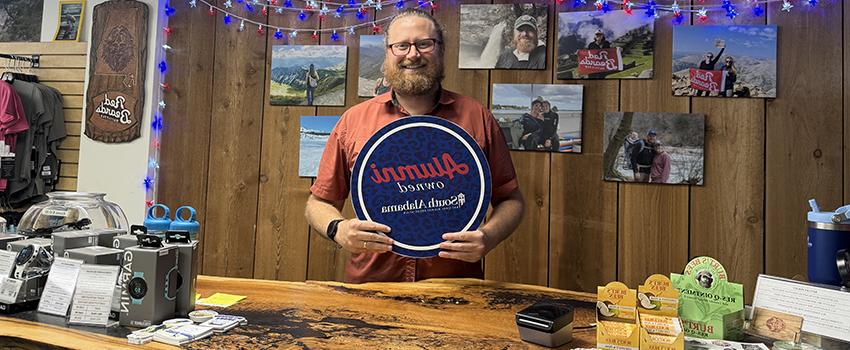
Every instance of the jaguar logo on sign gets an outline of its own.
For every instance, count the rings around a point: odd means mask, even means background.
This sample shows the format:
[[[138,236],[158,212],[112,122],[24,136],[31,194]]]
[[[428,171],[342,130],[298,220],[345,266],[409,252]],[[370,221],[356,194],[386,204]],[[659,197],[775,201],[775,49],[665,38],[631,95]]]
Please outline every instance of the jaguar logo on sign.
[[[391,228],[390,237],[394,239],[393,253],[411,257],[428,257],[437,256],[443,233],[475,230],[482,222],[488,209],[491,193],[490,169],[483,152],[473,138],[459,126],[441,118],[429,116],[413,116],[399,119],[382,128],[367,141],[357,158],[351,175],[351,195],[353,207],[358,218],[385,224]]]

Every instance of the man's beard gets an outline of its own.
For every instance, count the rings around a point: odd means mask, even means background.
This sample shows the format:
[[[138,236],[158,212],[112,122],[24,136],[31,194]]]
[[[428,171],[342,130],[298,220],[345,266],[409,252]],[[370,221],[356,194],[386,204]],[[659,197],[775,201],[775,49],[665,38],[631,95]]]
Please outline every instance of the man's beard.
[[[515,45],[518,51],[526,53],[529,53],[536,48],[537,44],[538,43],[530,38],[520,38],[515,40]]]
[[[392,62],[388,60],[384,63],[385,71],[385,77],[394,91],[404,95],[423,95],[432,91],[444,78],[442,59],[428,60],[420,57],[417,61],[406,59],[399,63]],[[414,66],[412,65],[425,64],[424,68],[407,73],[402,66]]]

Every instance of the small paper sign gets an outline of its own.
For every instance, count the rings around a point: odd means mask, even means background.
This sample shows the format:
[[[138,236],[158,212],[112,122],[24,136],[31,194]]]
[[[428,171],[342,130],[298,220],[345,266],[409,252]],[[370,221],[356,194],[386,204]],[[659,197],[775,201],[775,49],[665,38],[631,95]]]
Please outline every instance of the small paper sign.
[[[67,314],[77,281],[77,278],[83,261],[58,257],[54,261],[51,267],[38,308],[38,312],[46,313],[64,317]]]
[[[824,286],[764,275],[758,277],[752,304],[754,308],[764,308],[779,312],[803,317],[802,331],[845,341],[850,341],[850,313],[850,292],[840,290],[836,287]]]
[[[12,272],[15,266],[15,260],[17,253],[11,251],[5,250],[0,250],[0,277],[11,277]]]
[[[476,230],[486,216],[491,194],[491,183],[489,166],[486,157],[474,139],[460,126],[441,118],[429,116],[412,116],[399,119],[383,127],[368,140],[360,152],[353,167],[350,186],[353,207],[358,218],[387,225],[392,229],[389,235],[394,241],[393,252],[408,257],[436,257],[444,233]]]
[[[107,326],[109,321],[109,316],[114,296],[115,286],[120,266],[96,265],[83,264],[81,268],[77,280],[76,289],[74,293],[69,322],[76,324],[83,324],[103,326]]]

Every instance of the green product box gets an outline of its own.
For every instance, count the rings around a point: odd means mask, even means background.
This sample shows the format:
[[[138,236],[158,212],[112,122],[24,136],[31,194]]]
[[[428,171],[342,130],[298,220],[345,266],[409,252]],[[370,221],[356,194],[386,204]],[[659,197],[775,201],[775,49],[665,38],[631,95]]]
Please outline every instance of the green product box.
[[[697,257],[690,261],[686,266],[683,274],[671,274],[671,280],[674,287],[680,291],[679,314],[683,324],[684,331],[687,336],[710,339],[740,340],[743,336],[744,310],[743,285],[729,282],[727,273],[721,264],[711,257]]]

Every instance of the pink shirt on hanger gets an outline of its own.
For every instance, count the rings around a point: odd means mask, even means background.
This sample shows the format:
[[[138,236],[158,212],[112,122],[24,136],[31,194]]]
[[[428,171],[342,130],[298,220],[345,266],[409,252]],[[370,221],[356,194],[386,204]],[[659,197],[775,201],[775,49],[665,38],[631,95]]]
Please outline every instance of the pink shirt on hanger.
[[[29,127],[20,97],[16,93],[11,85],[5,82],[0,82],[0,141],[4,141],[13,151],[16,145],[17,134],[28,129]],[[7,179],[0,179],[0,191],[6,190],[7,185]]]

